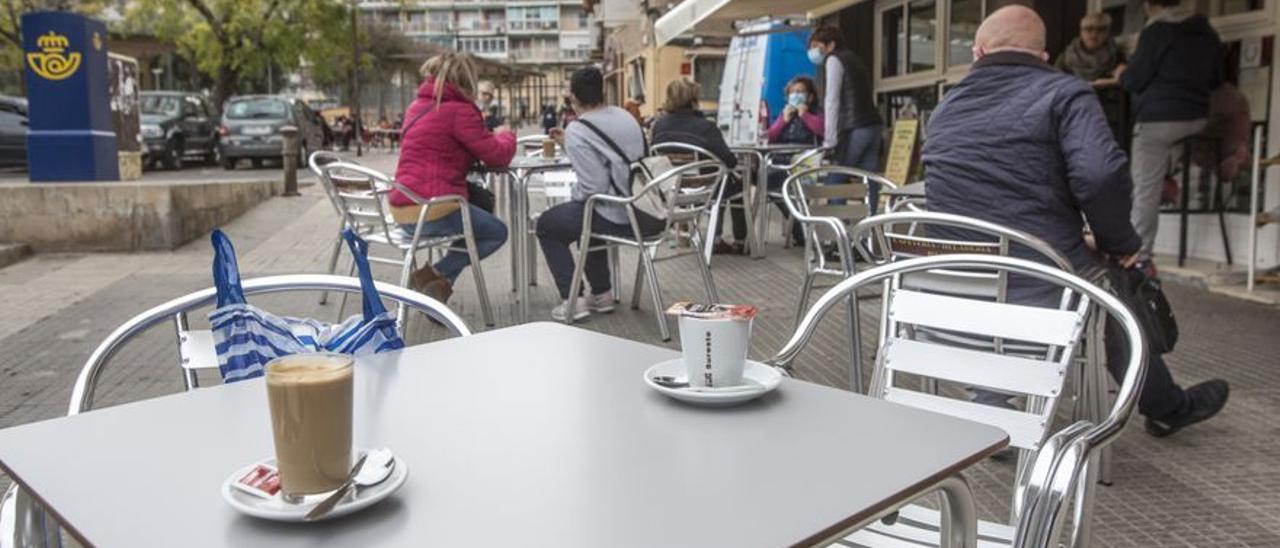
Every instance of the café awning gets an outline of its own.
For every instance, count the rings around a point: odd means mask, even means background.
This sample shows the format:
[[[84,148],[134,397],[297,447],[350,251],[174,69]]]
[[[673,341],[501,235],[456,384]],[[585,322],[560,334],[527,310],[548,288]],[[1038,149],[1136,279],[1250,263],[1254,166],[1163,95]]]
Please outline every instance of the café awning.
[[[696,35],[719,35],[732,34],[733,21],[756,19],[763,17],[783,18],[789,16],[796,16],[813,20],[864,0],[791,0],[781,3],[776,0],[684,0],[655,21],[654,30],[656,45],[661,46],[689,31]],[[785,6],[785,12],[779,12],[780,4]]]

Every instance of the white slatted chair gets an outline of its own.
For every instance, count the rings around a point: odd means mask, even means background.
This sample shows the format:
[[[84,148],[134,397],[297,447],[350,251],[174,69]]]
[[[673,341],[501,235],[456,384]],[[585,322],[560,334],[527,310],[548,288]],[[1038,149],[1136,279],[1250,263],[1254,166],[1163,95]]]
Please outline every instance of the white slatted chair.
[[[469,207],[466,199],[458,195],[448,195],[425,199],[381,172],[349,162],[335,162],[320,167],[320,180],[333,197],[343,217],[344,226],[351,229],[370,244],[369,262],[400,266],[399,286],[406,287],[417,263],[417,253],[423,250],[464,251],[470,256],[470,269],[476,286],[483,319],[486,326],[494,326],[493,314],[473,233]],[[462,215],[463,234],[440,236],[425,236],[421,230],[430,207],[455,206]],[[421,207],[416,223],[418,229],[411,233],[402,230],[391,217],[387,197],[392,190],[397,190]],[[336,180],[367,179],[370,185],[369,190],[352,190],[337,186]],[[389,249],[397,254],[391,257],[375,255],[374,249]],[[337,316],[342,317],[346,302],[345,293]],[[348,274],[354,273],[354,261]],[[458,240],[462,240],[463,246],[457,246]]]
[[[869,218],[854,227],[851,237],[860,252],[870,263],[879,264],[925,256],[953,253],[978,253],[1008,256],[1015,247],[1024,256],[1034,256],[1040,261],[1068,272],[1076,273],[1069,260],[1046,242],[1030,234],[997,224],[965,216],[917,210],[896,212]],[[1097,422],[1102,421],[1108,411],[1106,392],[1109,382],[1105,368],[1102,315],[1094,314],[1087,330],[1085,342],[1078,350],[1078,358],[1087,366],[1076,368],[1074,416]],[[1000,273],[932,271],[912,274],[901,281],[903,286],[931,292],[1006,302],[1008,279]],[[977,339],[960,334],[921,330],[920,335],[963,346],[1017,355],[1039,355],[1045,352],[1043,345],[1009,344],[998,339]],[[975,240],[959,240],[929,236],[929,227],[946,227],[964,230],[972,234]],[[1101,462],[1093,470],[1104,484],[1110,484],[1110,449],[1100,453]],[[900,200],[894,205],[908,208],[919,207],[923,203]]]
[[[92,410],[97,383],[103,370],[116,354],[131,341],[151,328],[172,320],[175,327],[178,369],[181,373],[184,390],[189,391],[199,388],[199,372],[217,371],[217,359],[212,331],[190,329],[188,316],[196,310],[212,306],[216,301],[216,289],[211,287],[167,301],[137,315],[119,326],[96,347],[80,371],[74,385],[67,411],[68,416]],[[0,500],[0,548],[39,546],[45,547],[62,546],[56,519],[13,484]],[[261,277],[243,280],[242,287],[246,297],[268,294],[307,291],[332,291],[360,295],[362,291],[359,278],[311,274]],[[414,291],[382,282],[375,282],[375,288],[384,299],[422,313],[440,323],[455,336],[468,336],[472,333],[464,321],[444,304]],[[402,320],[396,327],[403,337],[405,324]]]
[[[875,184],[893,188],[893,183],[874,174],[842,166],[826,165],[803,170],[788,177],[782,188],[783,201],[791,216],[792,222],[800,223],[805,235],[805,264],[804,277],[797,303],[795,322],[799,324],[818,278],[827,278],[837,282],[856,273],[854,250],[848,229],[867,216],[870,210],[869,200],[871,185]],[[857,295],[851,293],[847,305],[848,328],[851,345],[855,348],[859,346],[860,331],[857,309]],[[864,392],[861,365],[855,354],[850,371],[850,389],[860,393]],[[816,184],[831,172],[848,176],[845,182],[837,184]],[[834,246],[839,258],[839,264],[831,264],[823,249],[824,241]]]
[[[654,262],[680,256],[657,257],[658,250],[670,235],[672,224],[687,223],[691,225],[694,233],[701,233],[699,225],[701,217],[711,205],[727,174],[723,164],[716,161],[702,160],[675,167],[661,174],[656,174],[652,180],[630,197],[623,197],[601,194],[592,195],[586,202],[581,234],[569,296],[576,296],[580,292],[587,253],[619,246],[629,246],[637,249],[639,255],[631,302],[632,309],[638,309],[644,283],[647,279],[659,331],[663,341],[668,341],[671,337],[665,314],[665,308]],[[665,196],[666,212],[666,227],[655,235],[646,237],[642,233],[636,218],[635,202],[673,179],[677,181],[677,190]],[[591,229],[595,206],[602,203],[621,204],[627,213],[632,229],[632,237],[625,237],[596,233]],[[707,263],[702,260],[702,244],[698,238],[690,239],[708,298],[712,302],[719,301],[712,274]],[[567,302],[567,323],[572,323],[577,299],[571,297]]]
[[[1071,440],[1050,437],[1051,426],[1073,362],[1073,349],[1080,342],[1091,311],[1102,310],[1120,323],[1131,351],[1128,368],[1110,413],[1098,426],[1083,422],[1062,432],[1084,435],[1086,460],[1070,465],[1080,473],[1072,477],[1078,522],[1090,520],[1087,502],[1093,486],[1088,461],[1118,435],[1132,413],[1146,366],[1146,351],[1136,320],[1120,301],[1106,291],[1070,273],[1032,261],[995,255],[958,254],[932,256],[887,263],[854,275],[823,294],[805,316],[797,330],[770,363],[787,369],[828,311],[858,289],[888,282],[885,292],[887,327],[882,333],[869,396],[988,424],[1008,432],[1011,445],[1032,455],[1015,473],[1010,519],[1005,523],[979,522],[977,547],[1012,546],[1021,534],[1035,536],[1036,531],[1020,531],[1023,518],[1047,521],[1042,508],[1032,516],[1027,515],[1029,486],[1038,497],[1047,478],[1059,481],[1055,454],[1042,455]],[[999,272],[1035,278],[1063,289],[1064,299],[1056,310],[930,293],[904,286],[900,281],[915,274],[942,270]],[[937,512],[917,505],[902,508],[894,525],[878,522],[839,541],[843,546],[938,546],[943,525]],[[1023,357],[959,347],[913,336],[913,329],[925,328],[1042,345],[1050,350],[1039,357]],[[937,394],[933,383],[944,383],[955,387],[978,386],[1025,396],[1025,406],[1014,411]],[[1076,545],[1087,543],[1086,528],[1075,528],[1072,541]],[[933,382],[919,382],[920,390],[908,386],[913,379]]]
[[[826,147],[819,147],[808,151],[792,155],[785,161],[778,161],[776,157],[769,156],[768,171],[772,172],[776,171],[784,173],[789,177],[806,170],[824,165],[831,149]],[[792,227],[796,221],[792,216],[782,223],[782,235],[785,248],[792,248]],[[783,187],[766,193],[767,199],[772,202],[783,203],[785,199],[784,194],[786,186],[784,181]],[[810,174],[799,180],[800,184],[806,185],[819,184],[816,174]],[[766,214],[765,226],[769,225],[772,208],[765,207]]]

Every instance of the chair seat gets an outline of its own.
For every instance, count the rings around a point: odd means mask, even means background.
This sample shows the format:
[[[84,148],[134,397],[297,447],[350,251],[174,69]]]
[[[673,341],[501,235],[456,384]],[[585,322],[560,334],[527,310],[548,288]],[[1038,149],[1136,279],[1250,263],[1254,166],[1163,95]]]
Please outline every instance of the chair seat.
[[[941,517],[939,511],[915,505],[910,505],[900,509],[897,521],[891,526],[879,521],[836,542],[841,546],[876,548],[913,548],[940,546],[940,527]],[[978,548],[1004,548],[1012,545],[1016,531],[1014,527],[1004,524],[979,520],[978,525]]]
[[[390,241],[382,231],[372,231],[360,236],[369,243],[391,246],[401,250],[407,250],[412,242],[412,234],[402,230],[398,229],[389,231],[391,236]],[[421,249],[446,245],[464,237],[461,233],[456,235],[438,236],[432,237],[424,236],[419,240],[417,248]]]

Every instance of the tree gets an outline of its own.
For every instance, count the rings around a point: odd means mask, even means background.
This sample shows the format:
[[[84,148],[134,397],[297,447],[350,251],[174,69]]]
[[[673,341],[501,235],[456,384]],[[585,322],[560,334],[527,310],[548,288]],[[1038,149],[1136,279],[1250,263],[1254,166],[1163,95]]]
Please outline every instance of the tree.
[[[310,44],[309,33],[296,31],[307,27],[309,16],[317,12],[316,7],[336,5],[336,0],[139,0],[128,13],[129,24],[135,28],[175,42],[181,53],[212,78],[214,100],[218,104],[240,91],[246,78],[262,78],[269,63],[286,71],[297,68],[301,54]]]

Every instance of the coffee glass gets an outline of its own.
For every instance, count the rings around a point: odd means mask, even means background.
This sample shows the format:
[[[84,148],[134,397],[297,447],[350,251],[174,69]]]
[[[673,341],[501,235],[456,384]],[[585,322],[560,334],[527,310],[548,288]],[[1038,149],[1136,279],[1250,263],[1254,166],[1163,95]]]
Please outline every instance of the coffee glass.
[[[352,434],[354,362],[350,356],[327,353],[308,353],[280,357],[268,363],[265,369],[265,376],[278,469],[281,481],[281,497],[287,502],[301,503],[306,496],[324,494],[340,487],[348,475],[352,464]]]
[[[543,140],[541,153],[543,158],[550,159],[555,157],[556,145],[556,141],[548,138]]]
[[[689,316],[680,316],[679,323],[682,351],[690,386],[697,387],[728,387],[742,384],[752,320],[737,318],[700,318]]]

